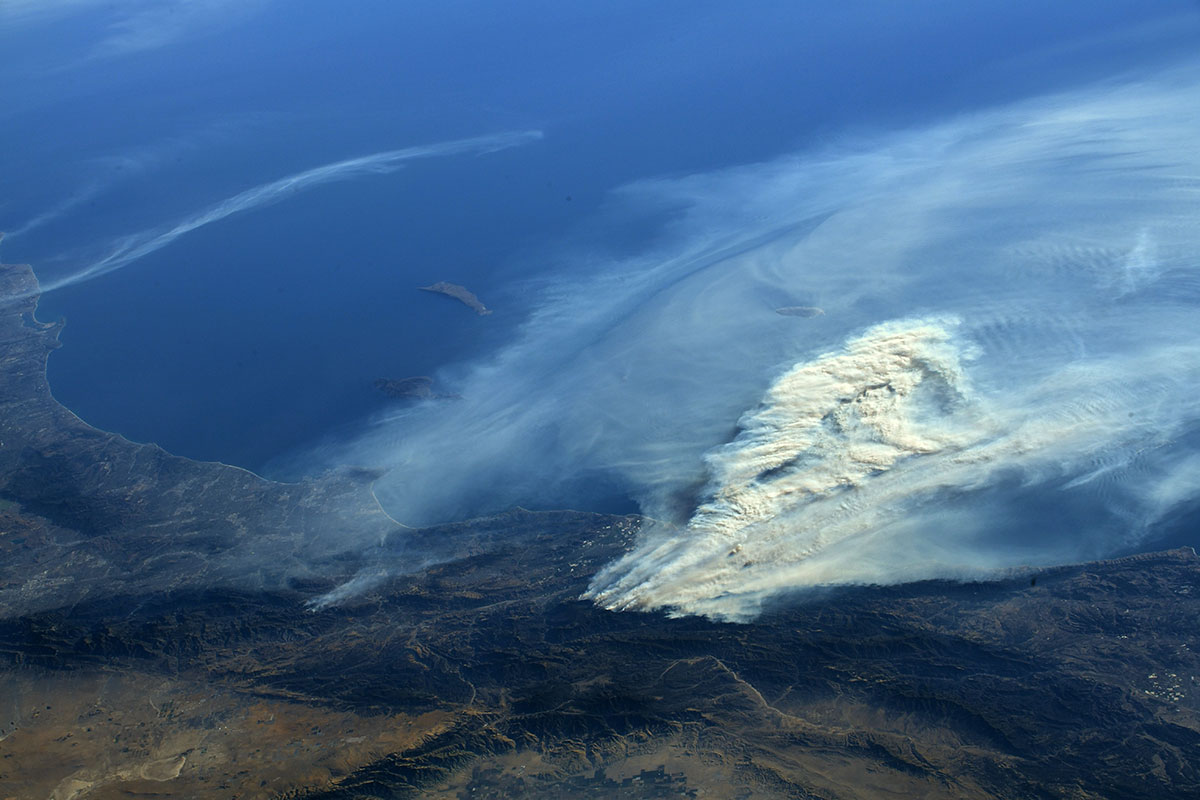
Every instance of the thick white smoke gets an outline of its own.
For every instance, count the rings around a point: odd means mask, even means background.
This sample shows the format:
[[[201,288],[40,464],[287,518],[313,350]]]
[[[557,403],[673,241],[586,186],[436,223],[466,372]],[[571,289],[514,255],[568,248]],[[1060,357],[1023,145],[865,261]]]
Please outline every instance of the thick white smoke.
[[[744,418],[739,436],[707,457],[710,479],[705,500],[681,531],[654,537],[597,576],[589,595],[611,609],[668,607],[675,611],[742,620],[757,613],[765,597],[790,588],[838,583],[881,582],[964,574],[1021,562],[1029,553],[989,554],[980,564],[974,534],[988,522],[945,524],[948,510],[957,510],[947,493],[979,490],[1008,473],[1039,484],[1054,476],[1080,474],[1063,489],[1079,488],[1143,450],[1164,447],[1178,431],[1178,407],[1162,417],[1152,409],[1130,415],[1144,401],[1179,396],[1200,383],[1200,344],[1186,344],[1145,355],[1136,364],[1117,360],[1075,364],[1023,391],[980,397],[971,391],[962,369],[963,353],[947,326],[921,321],[878,325],[848,343],[844,352],[824,356],[789,369],[766,393],[762,408]],[[1063,556],[1052,541],[1041,546],[1039,558]],[[1200,403],[1187,399],[1186,418],[1196,419]],[[1143,533],[1136,521],[1126,520],[1135,536]]]
[[[924,129],[715,173],[638,183],[613,197],[629,214],[667,217],[657,245],[635,258],[613,262],[586,251],[566,255],[517,339],[484,362],[445,370],[438,380],[462,401],[417,406],[380,421],[359,442],[328,457],[390,467],[376,491],[399,520],[418,525],[521,504],[549,506],[595,503],[600,490],[630,493],[659,524],[645,531],[640,548],[596,577],[591,594],[613,608],[656,608],[744,619],[773,594],[800,586],[976,575],[1000,568],[1099,556],[1153,535],[1156,521],[1195,498],[1200,344],[1200,68],[1191,64],[955,119]],[[824,314],[779,314],[777,308],[821,308]]]

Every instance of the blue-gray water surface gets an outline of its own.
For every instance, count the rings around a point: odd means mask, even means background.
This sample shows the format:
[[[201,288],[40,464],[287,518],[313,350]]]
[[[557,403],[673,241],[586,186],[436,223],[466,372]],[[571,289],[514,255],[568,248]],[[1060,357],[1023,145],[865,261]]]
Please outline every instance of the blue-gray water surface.
[[[128,236],[166,229],[248,189],[347,158],[510,131],[540,131],[542,138],[505,149],[416,158],[395,169],[317,185],[196,228],[117,270],[46,293],[40,315],[69,321],[49,368],[54,394],[88,422],[181,454],[291,477],[298,454],[322,441],[350,436],[374,417],[404,406],[375,389],[374,379],[425,375],[488,356],[517,334],[545,284],[651,246],[672,222],[673,208],[613,202],[615,191],[641,180],[706,173],[896,130],[1150,68],[1197,44],[1197,9],[1189,2],[884,2],[481,3],[477,2],[240,3],[18,2],[0,10],[0,226],[4,261],[32,263],[44,284],[67,278],[103,260]],[[416,287],[443,280],[467,285],[495,312],[488,317]],[[1171,541],[1191,538],[1191,516],[1175,516]],[[622,507],[620,487],[603,493],[610,508]]]

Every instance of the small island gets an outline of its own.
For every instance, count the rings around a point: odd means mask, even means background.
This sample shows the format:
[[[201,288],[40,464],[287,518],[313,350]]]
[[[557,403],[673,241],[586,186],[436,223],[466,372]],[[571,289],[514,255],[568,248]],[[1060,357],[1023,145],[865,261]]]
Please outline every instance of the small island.
[[[440,400],[453,399],[459,399],[460,395],[436,393],[433,389],[433,378],[426,376],[416,376],[401,379],[379,378],[374,381],[374,386],[390,398],[397,399],[415,399],[419,400],[432,399]]]
[[[776,313],[785,316],[803,317],[808,318],[824,315],[824,310],[818,307],[800,306],[789,306],[787,307],[781,307],[776,309]]]
[[[428,286],[418,287],[423,291],[437,293],[458,300],[482,316],[493,313],[478,298],[475,294],[463,286],[447,282],[441,281]]]

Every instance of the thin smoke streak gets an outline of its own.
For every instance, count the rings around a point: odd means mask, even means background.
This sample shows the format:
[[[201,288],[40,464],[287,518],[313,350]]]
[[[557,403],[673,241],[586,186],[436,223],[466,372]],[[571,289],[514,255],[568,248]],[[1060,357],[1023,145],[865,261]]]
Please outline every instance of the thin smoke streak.
[[[93,183],[52,208],[30,219],[23,224],[11,230],[5,232],[9,238],[22,236],[47,224],[59,218],[98,195],[101,189],[99,184]]]
[[[214,205],[197,215],[187,218],[165,231],[147,231],[127,237],[106,257],[77,273],[41,286],[43,293],[97,278],[126,266],[169,245],[181,236],[233,215],[272,204],[296,193],[325,184],[369,174],[384,174],[397,170],[404,162],[416,159],[467,153],[486,154],[536,141],[543,137],[541,131],[531,130],[498,134],[382,152],[328,164],[285,177],[247,190]]]
[[[185,135],[170,137],[157,143],[134,150],[95,158],[85,161],[73,168],[72,172],[91,172],[92,176],[72,194],[55,205],[29,219],[25,223],[5,231],[8,238],[21,236],[55,222],[86,203],[107,192],[117,185],[160,167],[171,158],[180,159],[181,154],[218,141],[225,141],[235,132],[242,132],[246,126],[254,120],[253,116],[245,115],[239,118],[226,116],[220,120],[197,128],[193,125]]]
[[[254,15],[272,0],[146,0],[0,0],[0,29],[30,27],[52,24],[72,17],[98,13],[106,15],[106,24],[92,26],[97,35],[92,46],[83,50],[83,56],[61,65],[62,69],[74,69],[96,59],[121,57],[158,49],[201,32],[227,26]]]

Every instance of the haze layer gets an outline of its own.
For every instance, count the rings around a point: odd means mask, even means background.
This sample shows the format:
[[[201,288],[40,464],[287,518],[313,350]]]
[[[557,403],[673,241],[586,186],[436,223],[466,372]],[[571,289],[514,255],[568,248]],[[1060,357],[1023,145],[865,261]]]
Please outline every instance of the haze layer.
[[[1022,564],[1041,564],[1103,555],[1151,536],[1165,517],[1192,503],[1200,478],[1197,435],[1200,166],[1200,69],[1189,64],[955,119],[924,129],[857,141],[723,172],[641,182],[614,197],[619,213],[665,220],[657,244],[634,258],[614,259],[580,248],[564,256],[587,278],[538,286],[539,302],[518,338],[491,358],[438,376],[462,401],[418,406],[383,420],[339,458],[382,464],[391,470],[377,487],[381,501],[399,520],[425,523],[518,505],[586,505],[626,492],[656,521],[637,550],[596,576],[590,595],[611,608],[660,608],[737,619],[756,614],[764,599],[782,591],[827,584],[973,576]],[[791,306],[824,310],[804,317],[775,312]]]

